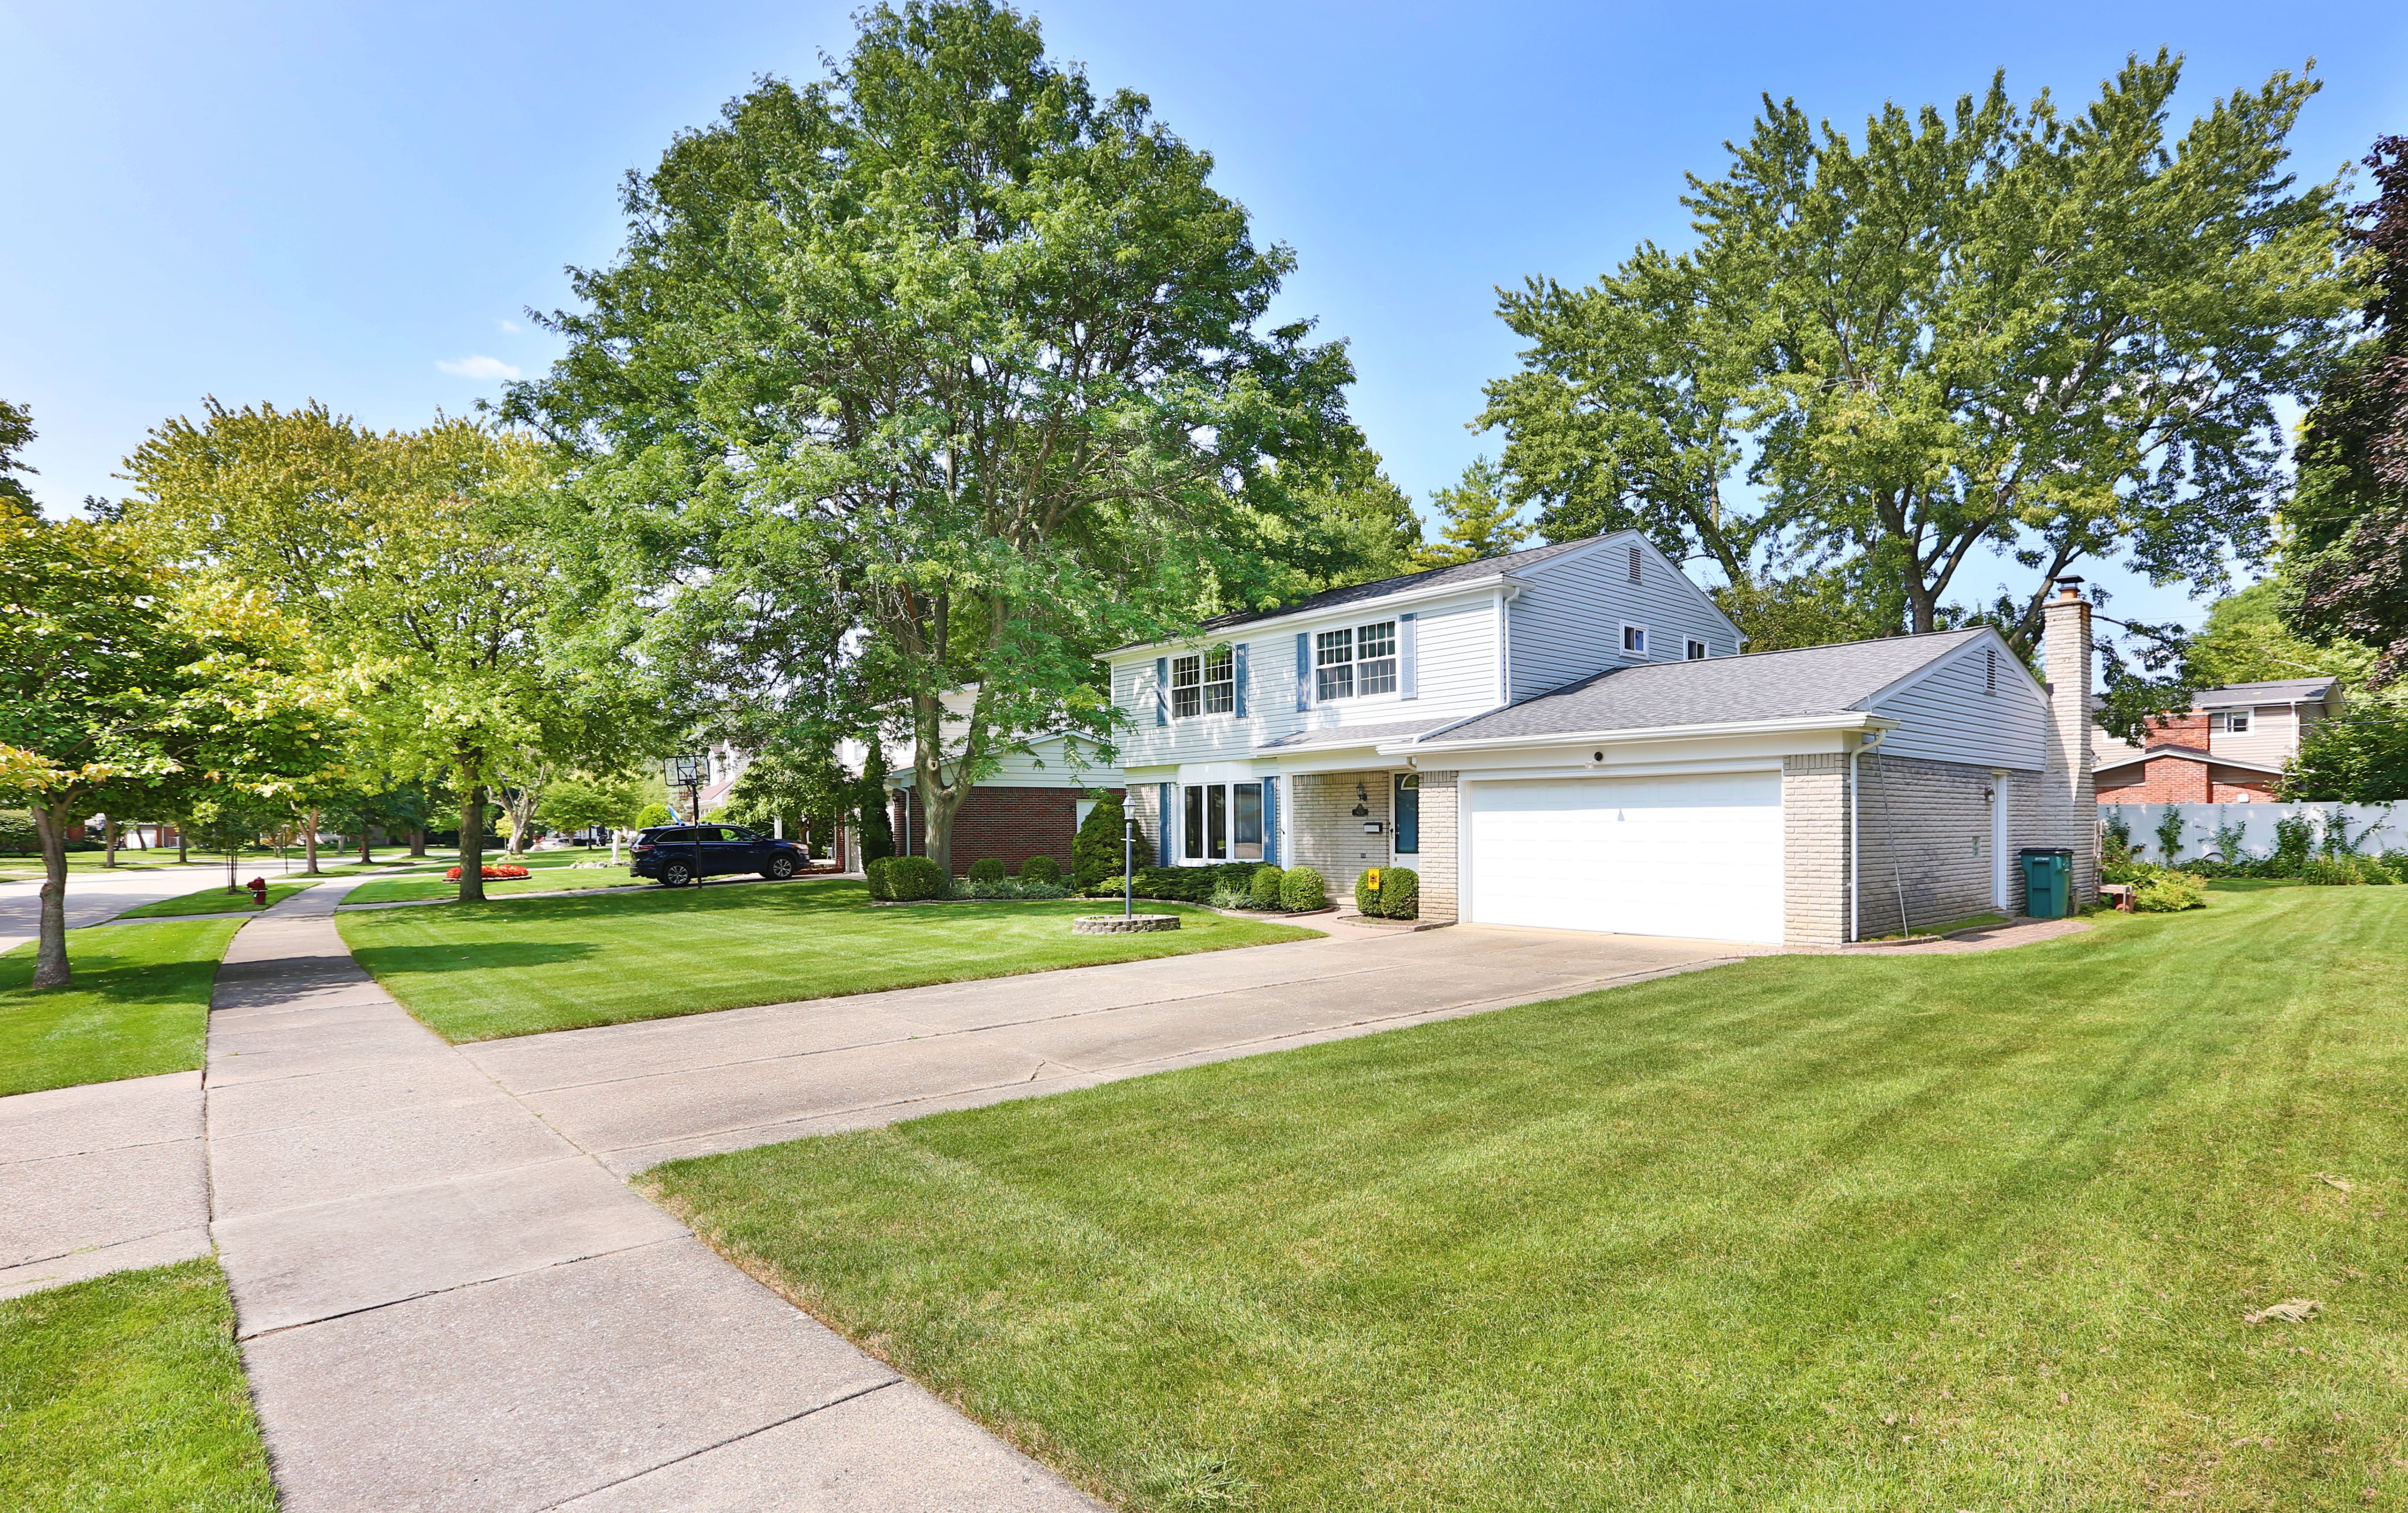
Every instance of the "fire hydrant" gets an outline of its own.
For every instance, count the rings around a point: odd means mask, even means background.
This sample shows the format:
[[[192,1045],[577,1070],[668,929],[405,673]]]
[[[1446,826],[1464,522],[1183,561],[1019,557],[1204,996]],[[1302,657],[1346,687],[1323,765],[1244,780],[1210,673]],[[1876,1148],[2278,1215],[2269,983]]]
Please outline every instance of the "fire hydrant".
[[[267,885],[263,876],[251,880],[248,886],[251,893],[254,904],[264,906],[267,901]]]

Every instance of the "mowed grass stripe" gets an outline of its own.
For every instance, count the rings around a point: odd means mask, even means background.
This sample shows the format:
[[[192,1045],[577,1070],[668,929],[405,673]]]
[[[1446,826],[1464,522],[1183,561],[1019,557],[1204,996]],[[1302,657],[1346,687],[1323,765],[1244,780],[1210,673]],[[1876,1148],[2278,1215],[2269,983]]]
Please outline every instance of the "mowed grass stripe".
[[[647,1180],[710,1239],[853,1335],[1130,1507],[1365,1508],[2262,1508],[2408,1506],[2399,1402],[2408,1380],[2408,1300],[2400,1209],[2408,1193],[2408,889],[2220,891],[2203,914],[2102,920],[2090,934],[1993,955],[1768,959],[1558,1002],[658,1169]],[[2243,1313],[2297,1295],[2326,1306],[2308,1325],[2246,1325]]]
[[[863,884],[850,881],[794,881],[363,911],[341,915],[338,928],[356,959],[423,1022],[455,1042],[1217,949],[1314,937],[1317,931],[1181,907],[1182,929],[1161,934],[1084,936],[1070,934],[1070,916],[1098,911],[1094,901],[981,902],[871,908]]]

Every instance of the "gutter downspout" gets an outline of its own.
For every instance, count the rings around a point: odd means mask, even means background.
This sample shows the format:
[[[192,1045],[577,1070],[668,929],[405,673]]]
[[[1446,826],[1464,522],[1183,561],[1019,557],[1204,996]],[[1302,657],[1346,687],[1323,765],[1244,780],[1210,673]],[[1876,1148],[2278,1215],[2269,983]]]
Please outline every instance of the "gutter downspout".
[[[1850,912],[1847,940],[1851,944],[1861,939],[1860,914],[1860,852],[1858,809],[1860,784],[1859,760],[1862,749],[1860,744],[1850,751],[1849,769],[1849,839],[1850,860],[1849,873]]]

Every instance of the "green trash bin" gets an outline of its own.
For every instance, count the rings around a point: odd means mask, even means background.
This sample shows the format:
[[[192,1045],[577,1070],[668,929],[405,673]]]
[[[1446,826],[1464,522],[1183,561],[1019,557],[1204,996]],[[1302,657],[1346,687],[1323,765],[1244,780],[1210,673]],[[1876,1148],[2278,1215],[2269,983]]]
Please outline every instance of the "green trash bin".
[[[2060,919],[2068,914],[2072,853],[2070,849],[2025,848],[2020,852],[2027,890],[2026,915],[2039,919]]]

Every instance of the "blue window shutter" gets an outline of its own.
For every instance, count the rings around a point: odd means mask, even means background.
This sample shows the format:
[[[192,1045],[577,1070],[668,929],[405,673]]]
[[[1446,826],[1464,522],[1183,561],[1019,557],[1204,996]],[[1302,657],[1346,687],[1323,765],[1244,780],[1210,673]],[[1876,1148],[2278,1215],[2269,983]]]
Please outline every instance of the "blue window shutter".
[[[1262,815],[1263,830],[1263,860],[1268,864],[1280,864],[1278,838],[1278,779],[1274,778],[1264,778],[1263,784]]]
[[[1166,657],[1158,657],[1156,662],[1154,693],[1154,722],[1158,727],[1168,724],[1168,706],[1169,659]]]
[[[1242,720],[1248,716],[1249,686],[1248,643],[1240,643],[1234,648],[1233,660],[1234,697],[1234,715]]]
[[[1176,806],[1176,785],[1165,782],[1158,785],[1158,811],[1157,864],[1166,867],[1176,864],[1172,835],[1176,818],[1173,812]]]
[[[1407,613],[1399,617],[1398,638],[1398,692],[1401,699],[1413,699],[1418,697],[1417,658],[1417,621],[1414,614]]]
[[[1310,634],[1299,632],[1295,637],[1297,681],[1296,708],[1300,712],[1310,709],[1312,706],[1313,673]]]

